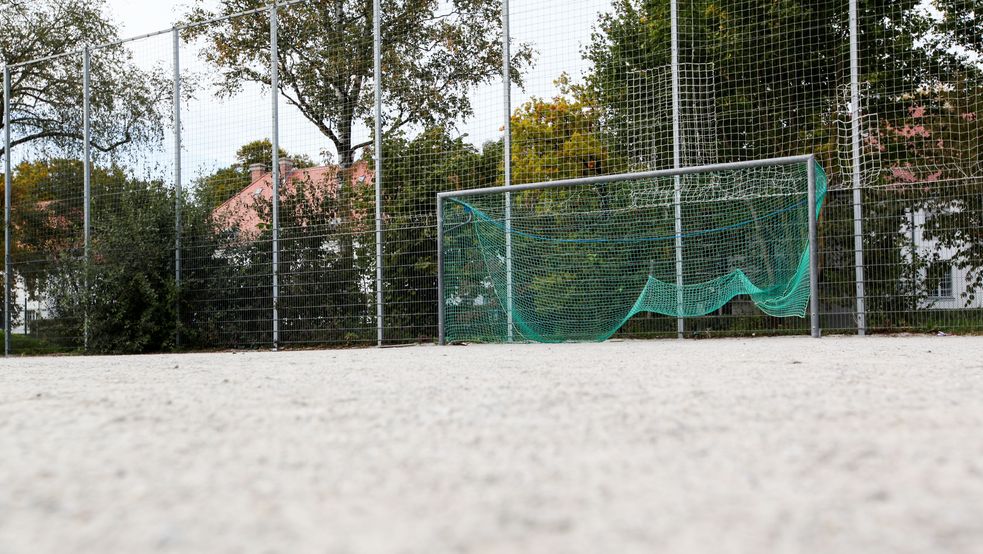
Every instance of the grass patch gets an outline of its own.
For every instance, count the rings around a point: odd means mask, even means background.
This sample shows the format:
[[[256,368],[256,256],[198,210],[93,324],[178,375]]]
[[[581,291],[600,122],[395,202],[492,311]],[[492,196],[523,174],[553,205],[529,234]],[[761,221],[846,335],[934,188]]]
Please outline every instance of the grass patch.
[[[58,345],[30,335],[16,334],[11,334],[11,355],[18,355],[30,356],[73,353],[77,350],[72,348]],[[0,338],[5,335],[0,330]]]

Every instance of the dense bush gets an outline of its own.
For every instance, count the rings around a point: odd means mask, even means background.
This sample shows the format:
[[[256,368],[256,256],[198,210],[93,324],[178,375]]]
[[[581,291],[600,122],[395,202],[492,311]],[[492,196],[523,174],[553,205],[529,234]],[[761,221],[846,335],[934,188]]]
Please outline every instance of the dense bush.
[[[160,183],[121,179],[112,190],[100,189],[93,197],[89,262],[78,248],[48,251],[43,264],[33,264],[32,293],[43,299],[48,311],[44,321],[58,323],[44,326],[51,339],[66,347],[87,345],[87,351],[97,353],[140,353],[174,349],[180,330],[185,336],[185,344],[194,345],[195,337],[178,318],[179,309],[185,323],[194,312],[189,308],[196,303],[192,295],[179,297],[175,274],[175,199],[172,191]],[[187,203],[183,207],[183,234],[210,233],[209,224],[203,211]],[[66,216],[65,221],[76,219]]]

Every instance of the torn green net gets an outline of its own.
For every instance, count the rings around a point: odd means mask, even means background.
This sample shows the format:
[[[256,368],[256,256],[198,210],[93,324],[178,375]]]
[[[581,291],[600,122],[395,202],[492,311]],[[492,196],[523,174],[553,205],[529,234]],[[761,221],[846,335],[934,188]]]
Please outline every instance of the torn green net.
[[[445,200],[444,211],[444,283],[445,331],[447,341],[507,341],[510,319],[515,340],[549,342],[606,340],[638,313],[649,312],[678,317],[700,317],[716,311],[736,297],[746,296],[765,314],[780,317],[805,317],[809,300],[808,168],[804,162],[793,164],[586,185],[526,190],[507,194],[498,192]],[[817,217],[828,187],[825,172],[816,166]],[[681,232],[676,232],[677,189]],[[505,259],[511,240],[511,265]]]

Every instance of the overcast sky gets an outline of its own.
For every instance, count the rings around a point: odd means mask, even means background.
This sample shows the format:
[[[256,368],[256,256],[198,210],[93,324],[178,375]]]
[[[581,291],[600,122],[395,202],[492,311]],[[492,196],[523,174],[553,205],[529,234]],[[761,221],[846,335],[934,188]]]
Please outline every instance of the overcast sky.
[[[145,34],[173,26],[187,10],[191,2],[187,0],[107,0],[107,6],[113,19],[119,26],[122,36],[127,37]],[[213,6],[216,2],[210,2]]]

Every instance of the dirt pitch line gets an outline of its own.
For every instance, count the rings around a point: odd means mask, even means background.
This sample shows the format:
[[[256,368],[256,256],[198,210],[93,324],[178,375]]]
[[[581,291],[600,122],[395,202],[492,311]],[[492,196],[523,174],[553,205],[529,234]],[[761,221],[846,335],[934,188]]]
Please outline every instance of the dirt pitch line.
[[[376,350],[0,360],[0,553],[277,552],[572,552],[983,552],[983,339],[951,337],[828,338],[615,342],[596,345],[421,347]]]

